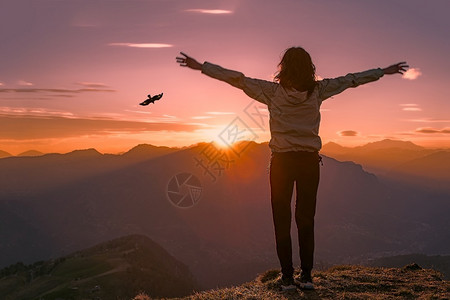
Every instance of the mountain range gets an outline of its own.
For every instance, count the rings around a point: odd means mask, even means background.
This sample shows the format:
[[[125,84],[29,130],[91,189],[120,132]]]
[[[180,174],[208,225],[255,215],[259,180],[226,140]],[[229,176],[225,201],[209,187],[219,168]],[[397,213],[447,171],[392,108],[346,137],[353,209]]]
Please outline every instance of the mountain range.
[[[426,148],[416,145],[411,142],[386,139],[378,142],[374,142],[363,146],[353,147],[344,147],[332,142],[325,144],[322,149],[322,153],[342,161],[352,161],[362,165],[364,169],[386,179],[392,179],[398,182],[423,186],[434,189],[450,191],[450,149],[434,149]]]
[[[247,142],[240,152],[219,150],[206,142],[188,148],[178,149],[142,145],[122,155],[102,154],[93,149],[75,151],[67,154],[50,154],[34,157],[9,157],[0,159],[0,268],[20,261],[27,263],[63,256],[78,250],[125,235],[136,234],[146,235],[187,266],[202,287],[207,288],[237,284],[250,280],[258,273],[279,266],[276,255],[270,204],[270,192],[267,169],[271,153],[266,143]],[[324,157],[319,190],[316,223],[316,265],[351,263],[364,263],[374,258],[413,253],[433,255],[450,253],[449,193],[418,185],[381,180],[358,164],[349,161],[343,162],[330,157]]]

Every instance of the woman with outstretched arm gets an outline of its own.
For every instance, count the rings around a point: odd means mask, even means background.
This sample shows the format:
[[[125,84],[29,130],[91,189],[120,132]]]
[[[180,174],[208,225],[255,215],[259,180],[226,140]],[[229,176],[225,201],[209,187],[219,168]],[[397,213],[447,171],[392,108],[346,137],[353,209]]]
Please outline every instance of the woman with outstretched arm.
[[[275,233],[277,254],[280,262],[282,275],[280,281],[281,289],[286,290],[295,289],[295,283],[306,289],[314,289],[311,274],[313,266],[314,242],[314,220],[316,205],[316,198],[319,180],[319,151],[322,145],[319,135],[320,115],[320,106],[324,100],[347,89],[377,80],[385,75],[402,74],[408,67],[404,61],[382,69],[378,68],[330,79],[316,80],[315,67],[308,52],[299,46],[286,49],[279,65],[279,69],[274,82],[246,77],[240,72],[226,69],[214,64],[206,62],[202,64],[182,52],[176,59],[181,66],[197,70],[213,78],[226,82],[235,87],[241,89],[250,97],[268,106],[271,137],[269,144],[272,153],[270,169],[271,204]],[[301,265],[301,277],[294,281],[293,275],[292,250],[290,230],[291,220],[291,199],[295,181],[296,187],[295,221],[297,226]]]

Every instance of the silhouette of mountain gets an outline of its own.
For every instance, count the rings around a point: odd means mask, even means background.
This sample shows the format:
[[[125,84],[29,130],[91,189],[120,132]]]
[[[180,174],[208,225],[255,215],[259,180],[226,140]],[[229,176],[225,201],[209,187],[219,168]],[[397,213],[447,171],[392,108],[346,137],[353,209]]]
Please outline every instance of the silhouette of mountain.
[[[30,150],[23,152],[17,155],[18,156],[27,157],[31,156],[31,157],[35,156],[39,156],[44,155],[44,153],[34,150]]]
[[[387,176],[393,178],[397,178],[407,182],[413,182],[417,184],[424,184],[433,188],[446,189],[450,192],[450,151],[438,151],[428,155],[403,163],[391,169]]]
[[[5,151],[1,150],[0,151],[0,158],[3,158],[12,156],[13,155]]]
[[[76,150],[75,150],[65,154],[67,157],[78,158],[92,158],[102,156],[102,154],[95,149],[93,148],[88,148],[90,149]]]
[[[351,148],[343,147],[333,143],[325,144],[321,152],[342,161],[353,161],[362,165],[368,171],[391,180],[413,184],[417,184],[446,191],[450,191],[449,181],[450,177],[450,162],[448,157],[450,150],[432,149],[427,149],[416,145],[410,142],[387,140],[368,144],[363,146]]]
[[[205,143],[150,159],[130,162],[125,155],[94,155],[75,159],[69,155],[46,155],[39,157],[13,157],[0,160],[0,235],[5,242],[0,244],[0,267],[19,261],[29,262],[63,255],[108,239],[130,234],[145,234],[164,247],[172,255],[187,265],[203,287],[212,287],[241,283],[252,278],[258,273],[278,266],[276,255],[270,204],[270,192],[267,169],[271,153],[266,143],[258,144],[251,142],[237,157],[232,151],[216,153],[210,144]],[[447,214],[449,210],[448,195],[422,189],[416,185],[392,186],[379,180],[375,175],[365,172],[360,165],[324,157],[318,199],[316,226],[316,263],[363,263],[369,258],[406,253],[444,254],[450,252],[449,222]],[[178,208],[170,197],[174,192],[192,199],[200,195],[197,203],[191,208]],[[200,186],[175,185],[177,192],[169,182],[176,182],[176,175],[188,173],[197,177]]]
[[[356,147],[354,148],[360,150],[371,151],[383,149],[391,149],[395,148],[407,150],[411,150],[418,151],[426,149],[413,143],[409,141],[403,141],[387,139],[383,139],[385,140],[374,142],[372,142],[362,146]]]
[[[0,195],[11,193],[21,195],[47,190],[67,184],[72,182],[115,170],[163,155],[177,151],[177,149],[147,145],[142,145],[134,148],[122,155],[102,154],[94,149],[77,150],[64,154],[54,153],[33,157],[24,156],[9,157],[0,161]]]
[[[148,159],[153,158],[175,152],[179,150],[178,148],[173,148],[162,146],[156,146],[148,144],[140,144],[131,149],[127,152],[123,154],[123,156],[131,158],[132,157],[140,157],[144,156],[148,158]]]
[[[178,297],[190,294],[200,288],[186,266],[174,258],[165,250],[147,237],[142,235],[131,235],[105,242],[84,250],[78,251],[69,255],[48,261],[41,261],[28,265],[18,263],[0,270],[0,293],[3,299],[64,299],[124,299],[130,299],[138,293],[143,292],[153,297]]]
[[[352,148],[349,148],[345,147],[333,142],[329,142],[324,145],[323,146],[321,151],[325,153],[344,153],[350,150]]]

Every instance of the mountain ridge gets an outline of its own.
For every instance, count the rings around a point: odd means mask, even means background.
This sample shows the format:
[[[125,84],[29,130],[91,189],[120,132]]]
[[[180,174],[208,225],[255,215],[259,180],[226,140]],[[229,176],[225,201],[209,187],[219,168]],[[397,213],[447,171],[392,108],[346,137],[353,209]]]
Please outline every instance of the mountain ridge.
[[[378,176],[391,181],[394,180],[403,183],[418,185],[431,189],[450,192],[450,156],[450,149],[435,149],[418,146],[408,141],[385,140],[351,148],[341,146],[335,143],[329,143],[324,145],[321,152],[342,161],[353,161],[362,165],[364,169]]]
[[[384,139],[384,140],[373,142],[371,142],[361,146],[353,147],[356,149],[373,150],[386,149],[393,148],[397,148],[413,150],[422,150],[426,148],[417,145],[410,141],[405,141],[388,139]]]
[[[129,299],[139,292],[144,290],[153,297],[167,297],[182,296],[190,294],[195,290],[199,290],[199,286],[186,266],[174,258],[164,249],[146,236],[134,234],[107,241],[65,256],[46,261],[39,261],[29,265],[18,263],[0,270],[0,293],[5,300],[12,299],[86,299],[86,297],[94,297],[108,299],[127,297]]]
[[[417,145],[410,141],[397,140],[391,139],[385,139],[373,142],[370,142],[365,144],[352,147],[343,146],[335,142],[328,142],[324,144],[322,150],[331,148],[344,149],[374,150],[393,148],[397,148],[415,150],[420,151],[418,150],[435,149],[433,148],[425,147]],[[129,154],[135,152],[144,151],[147,149],[167,149],[180,150],[197,147],[197,146],[210,143],[211,142],[204,141],[181,147],[159,146],[154,145],[145,143],[136,145],[125,151],[118,153],[102,153],[94,148],[90,148],[97,151],[102,154],[120,155]],[[30,150],[24,151],[17,155],[13,155],[7,151],[0,150],[0,158],[4,157],[3,154],[10,156],[20,156],[30,154],[30,156],[41,155],[50,153],[52,152],[45,153],[35,150]],[[60,154],[66,154],[75,151],[84,149],[75,149],[65,153],[57,153]],[[438,150],[447,150],[450,148],[436,148]],[[263,142],[259,143],[251,141],[253,143],[262,144],[266,144],[269,142]]]

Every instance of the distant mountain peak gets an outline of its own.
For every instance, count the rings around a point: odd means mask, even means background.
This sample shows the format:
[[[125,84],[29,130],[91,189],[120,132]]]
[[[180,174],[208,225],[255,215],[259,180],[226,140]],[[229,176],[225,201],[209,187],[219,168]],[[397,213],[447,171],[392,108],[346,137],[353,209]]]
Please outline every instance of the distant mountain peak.
[[[122,154],[123,156],[133,158],[137,158],[148,159],[171,153],[180,150],[177,148],[173,148],[165,146],[157,146],[150,144],[139,144],[128,151]]]
[[[81,157],[85,157],[96,156],[103,155],[95,149],[93,148],[89,148],[87,149],[75,150],[68,153],[67,154],[67,155]]]
[[[9,157],[13,155],[5,151],[1,150],[0,151],[0,158]]]
[[[329,142],[322,146],[322,151],[341,151],[346,149],[348,148],[334,142]]]
[[[397,148],[409,150],[420,150],[424,149],[424,148],[413,143],[409,141],[405,141],[389,139],[385,139],[383,140],[369,143],[363,146],[357,147],[355,148],[358,148],[368,150],[375,150],[393,148]]]
[[[160,148],[160,147],[150,144],[139,144],[135,146],[128,151],[123,154],[127,154],[139,152],[144,152],[149,151]],[[164,146],[161,148],[170,148]]]
[[[139,144],[130,149],[131,152],[131,150],[140,149],[155,148],[159,147],[151,144],[142,143],[144,144]]]
[[[349,150],[376,150],[396,148],[400,149],[409,150],[421,150],[426,149],[413,143],[409,141],[405,141],[389,139],[385,139],[379,141],[367,143],[367,144],[355,147],[346,147],[341,145],[334,142],[329,142],[322,146],[322,151],[327,152]]]
[[[17,155],[18,156],[41,156],[45,154],[41,152],[36,150],[29,150],[24,152],[23,152]]]

